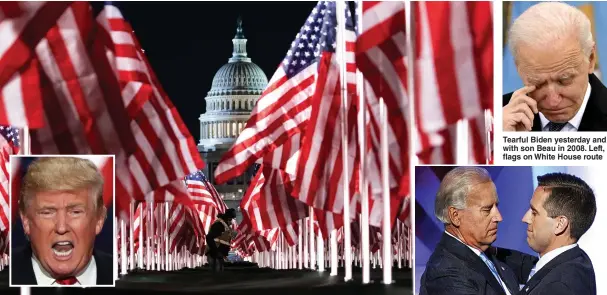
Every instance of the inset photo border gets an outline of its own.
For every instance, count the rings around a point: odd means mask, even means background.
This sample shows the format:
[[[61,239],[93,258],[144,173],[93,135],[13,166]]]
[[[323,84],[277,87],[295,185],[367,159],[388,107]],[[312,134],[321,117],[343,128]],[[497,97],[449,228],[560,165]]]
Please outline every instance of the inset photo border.
[[[11,287],[115,287],[115,260],[117,256],[114,245],[116,241],[114,210],[115,206],[115,155],[11,155],[9,168],[10,230],[10,259],[9,278]]]
[[[439,166],[415,166],[415,262],[414,273],[415,287],[414,294],[450,293],[448,286],[460,285],[460,291],[468,293],[478,292],[472,284],[485,286],[497,294],[503,292],[502,288],[508,288],[511,294],[550,293],[555,292],[546,271],[531,272],[534,265],[546,265],[538,262],[541,255],[551,252],[550,277],[559,276],[567,279],[562,286],[579,288],[581,294],[603,294],[597,291],[607,287],[607,282],[599,279],[607,272],[607,262],[602,245],[604,229],[607,225],[607,187],[604,176],[607,172],[607,166]],[[499,270],[499,276],[504,284],[500,285],[482,259],[483,250],[485,255]]]

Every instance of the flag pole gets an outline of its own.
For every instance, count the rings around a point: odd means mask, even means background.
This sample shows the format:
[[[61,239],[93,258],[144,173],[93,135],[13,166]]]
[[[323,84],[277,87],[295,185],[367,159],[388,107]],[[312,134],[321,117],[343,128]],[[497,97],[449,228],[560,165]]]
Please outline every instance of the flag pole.
[[[164,252],[165,246],[164,248],[165,237],[166,237],[164,233],[164,204],[167,202],[164,202],[159,204],[158,213],[159,214],[158,219],[158,234],[159,232],[158,238],[159,248],[158,252],[159,258],[159,266],[158,270],[162,270],[167,271],[166,264],[166,253]]]
[[[22,151],[23,155],[31,155],[30,139],[30,135],[29,128],[24,126],[23,131],[23,136],[22,140],[23,146],[22,144]],[[20,293],[23,295],[30,295],[31,291],[30,287],[20,287]],[[9,235],[7,235],[7,239]]]
[[[469,153],[470,155],[469,148],[470,148],[469,141],[469,120],[459,120],[456,124],[456,163],[459,165],[464,165],[469,163]]]
[[[491,133],[493,130],[493,122],[491,110],[484,110],[485,125],[485,143],[486,159],[485,164],[490,164],[492,156],[491,153]]]
[[[324,240],[322,236],[322,232],[321,234],[319,230],[319,236],[317,237],[318,253],[318,259],[317,257],[318,264],[318,268],[319,272],[323,272],[325,271],[324,258],[325,260],[324,253]]]
[[[298,269],[303,269],[303,250],[302,246],[303,238],[303,232],[302,223],[304,219],[300,220],[298,220],[297,223],[299,228],[298,239],[298,254]]]
[[[165,212],[164,216],[165,224],[165,234],[164,232],[165,240],[164,246],[166,258],[165,259],[166,266],[166,270],[169,270],[170,264],[169,242],[169,238],[168,240],[169,234],[168,230],[169,226],[169,211],[170,209],[169,202],[165,202]]]
[[[301,222],[301,224],[303,231],[302,230],[303,246],[303,267],[306,268],[311,268],[309,263],[309,258],[308,241],[309,235],[307,234],[308,232],[308,228],[307,223],[310,217],[306,217],[308,218],[304,218]]]
[[[154,229],[155,216],[154,215],[154,203],[153,198],[150,203],[150,217],[148,221],[150,222],[150,233],[149,231],[150,239],[149,251],[150,255],[150,267],[152,271],[156,270],[155,265],[155,259],[154,254],[155,250]]]
[[[152,223],[150,211],[152,201],[146,199],[146,206],[145,210],[143,210],[145,214],[147,222],[146,237],[146,245],[145,249],[146,259],[146,270],[151,270],[151,240],[152,232],[151,234],[152,227]]]
[[[366,129],[366,113],[367,109],[366,104],[364,88],[365,84],[363,75],[357,67],[356,79],[359,101],[358,127],[359,129],[360,166],[360,179],[361,187],[360,191],[361,203],[361,224],[362,228],[361,233],[361,238],[362,242],[360,244],[362,255],[362,279],[364,285],[370,282],[369,247],[369,206],[368,202],[369,198],[368,193],[368,184],[366,176],[366,142],[367,138]],[[358,0],[356,13],[357,19],[358,36],[363,32],[363,2]]]
[[[289,246],[290,264],[289,268],[291,269],[295,269],[296,267],[297,260],[296,253],[296,246],[294,245],[290,247]]]
[[[126,275],[127,273],[127,258],[126,237],[127,239],[126,230],[126,225],[125,220],[121,218],[120,221],[121,230],[120,234],[121,238],[121,275]]]
[[[342,118],[341,123],[342,144],[343,188],[343,206],[345,253],[345,275],[344,280],[348,281],[352,280],[351,250],[350,225],[350,198],[349,185],[350,183],[348,175],[349,168],[348,165],[348,135],[347,130],[348,126],[347,119],[348,96],[346,79],[347,75],[346,65],[345,61],[346,43],[345,38],[346,28],[345,10],[347,7],[344,1],[340,0],[336,2],[337,31],[337,49],[336,54],[340,69],[340,89],[342,102],[341,111]]]
[[[338,245],[337,240],[337,231],[338,230],[334,229],[331,232],[331,238],[330,236],[331,242],[330,248],[331,254],[331,271],[330,275],[335,277],[338,273],[338,264],[337,249]]]
[[[401,261],[402,257],[402,253],[403,238],[403,234],[402,230],[404,225],[400,220],[396,222],[396,246],[397,244],[396,253],[398,261],[398,268],[401,269],[402,267],[402,263]]]
[[[139,215],[139,237],[138,258],[138,265],[140,269],[143,269],[143,249],[145,242],[144,244],[143,235],[144,227],[143,221],[143,217],[145,213],[144,208],[144,204],[146,204],[142,202],[140,203],[141,209]]]
[[[380,113],[381,131],[380,143],[381,149],[381,171],[382,185],[383,207],[383,225],[382,223],[383,253],[382,257],[383,261],[382,265],[383,271],[383,280],[384,284],[392,284],[392,265],[391,261],[392,257],[391,246],[391,212],[389,179],[388,136],[388,128],[387,107],[383,98],[384,97],[380,97],[379,106]]]
[[[129,205],[129,251],[130,249],[129,257],[130,266],[129,264],[129,270],[134,270],[135,266],[134,244],[134,203],[132,199]]]
[[[114,214],[113,219],[113,228],[114,226],[113,234],[114,232],[113,241],[113,252],[117,257],[118,253],[118,249],[116,237],[117,230],[117,226],[118,222],[117,223],[117,218]],[[113,273],[114,281],[118,280],[119,275],[118,272],[118,258],[114,256],[113,263]],[[30,287],[25,287],[28,288]]]
[[[414,48],[416,39],[414,27],[415,21],[415,16],[412,12],[413,6],[411,1],[404,1],[405,9],[405,23],[407,39],[406,46],[408,54],[406,61],[408,62],[408,85],[410,85],[409,89],[407,89],[409,98],[409,117],[410,119],[408,128],[409,150],[411,154],[408,170],[414,172],[415,166],[419,161],[416,153],[417,149],[415,140],[414,132],[417,133],[416,119],[415,112],[416,94],[414,85],[414,76],[416,67],[415,62]],[[407,238],[406,249],[408,249],[412,232],[407,224]],[[410,266],[409,255],[408,250],[405,250],[405,258],[406,256],[408,266]],[[414,208],[414,198],[410,196],[410,208]],[[411,209],[410,218],[414,220],[415,214],[415,210]],[[409,173],[409,181],[412,183],[414,173]]]
[[[310,212],[309,214],[310,218],[309,223],[309,242],[310,262],[310,269],[315,269],[315,260],[316,258],[315,253],[315,249],[314,228],[314,211],[312,207],[309,207]]]

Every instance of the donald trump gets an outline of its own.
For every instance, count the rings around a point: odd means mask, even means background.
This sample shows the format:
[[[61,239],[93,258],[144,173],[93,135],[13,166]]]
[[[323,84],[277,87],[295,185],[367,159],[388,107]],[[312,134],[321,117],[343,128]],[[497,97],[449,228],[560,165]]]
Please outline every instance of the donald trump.
[[[44,157],[33,161],[29,166],[23,179],[19,199],[19,212],[28,242],[23,248],[13,250],[11,259],[12,277],[12,285],[39,285],[43,286],[72,285],[94,286],[99,285],[113,285],[113,264],[111,255],[94,250],[95,238],[100,233],[106,218],[106,209],[103,202],[103,177],[93,162],[86,159],[71,157]]]

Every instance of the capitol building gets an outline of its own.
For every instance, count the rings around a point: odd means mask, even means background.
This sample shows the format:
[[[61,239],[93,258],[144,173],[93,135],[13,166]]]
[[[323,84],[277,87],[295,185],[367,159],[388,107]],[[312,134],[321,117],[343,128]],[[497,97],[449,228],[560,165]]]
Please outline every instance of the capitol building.
[[[215,169],[224,153],[233,145],[246,123],[256,102],[268,84],[268,80],[262,69],[250,60],[247,54],[246,46],[247,40],[243,33],[242,22],[239,18],[235,37],[232,39],[233,45],[233,52],[227,63],[218,70],[213,79],[211,87],[205,98],[206,104],[206,112],[200,115],[200,139],[198,143],[198,150],[206,164],[203,172],[224,198],[226,205],[230,208],[235,208],[238,212],[237,222],[241,222],[241,215],[239,211],[239,204],[250,183],[253,176],[253,166],[246,173],[221,185],[216,185],[214,178]]]

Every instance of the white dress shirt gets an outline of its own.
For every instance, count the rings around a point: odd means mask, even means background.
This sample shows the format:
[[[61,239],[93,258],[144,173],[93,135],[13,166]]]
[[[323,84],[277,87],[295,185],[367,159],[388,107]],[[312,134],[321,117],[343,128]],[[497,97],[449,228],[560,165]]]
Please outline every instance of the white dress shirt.
[[[559,255],[577,246],[577,243],[574,244],[565,246],[554,249],[545,254],[541,257],[540,258],[532,270],[529,276],[528,281],[532,276],[532,275],[536,273],[541,270],[541,268],[545,266],[548,263]]]
[[[588,86],[584,96],[584,99],[578,111],[572,119],[568,121],[568,123],[559,131],[564,132],[573,132],[578,131],[582,118],[584,112],[590,96],[591,91],[591,87],[588,82]],[[542,131],[549,131],[547,126],[550,121],[540,112],[539,114],[541,122],[542,127]]]
[[[459,239],[447,231],[444,232],[461,243],[465,245],[477,255],[480,257],[481,253],[481,251],[464,243]],[[500,282],[499,282],[502,287],[507,295],[511,295],[511,294],[505,283],[503,282],[502,278],[498,275]],[[496,268],[497,270],[497,266],[495,266]]]
[[[96,265],[95,260],[93,255],[86,268],[80,274],[76,276],[77,281],[75,285],[93,286],[96,285],[97,275]],[[60,286],[52,276],[46,272],[41,266],[35,255],[32,255],[32,259],[31,259],[35,276],[36,276],[37,285],[42,286]]]

